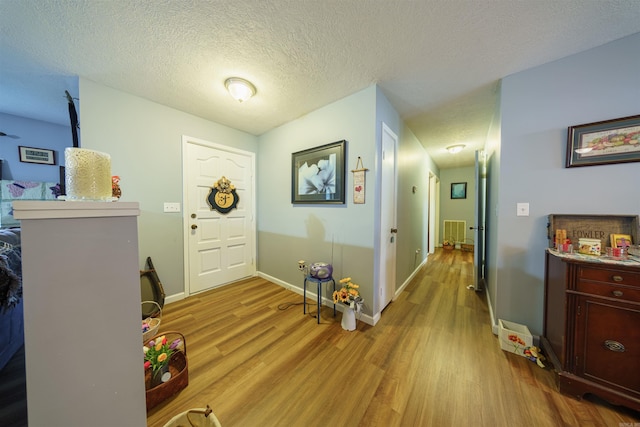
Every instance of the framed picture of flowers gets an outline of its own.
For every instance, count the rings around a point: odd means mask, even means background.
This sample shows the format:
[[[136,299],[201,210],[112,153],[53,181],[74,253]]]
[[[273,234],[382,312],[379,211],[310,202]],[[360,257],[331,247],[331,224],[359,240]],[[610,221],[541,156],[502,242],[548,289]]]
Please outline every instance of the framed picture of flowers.
[[[296,204],[320,203],[327,204],[345,204],[345,166],[346,140],[336,142],[297,152],[292,154],[292,172],[291,203]]]

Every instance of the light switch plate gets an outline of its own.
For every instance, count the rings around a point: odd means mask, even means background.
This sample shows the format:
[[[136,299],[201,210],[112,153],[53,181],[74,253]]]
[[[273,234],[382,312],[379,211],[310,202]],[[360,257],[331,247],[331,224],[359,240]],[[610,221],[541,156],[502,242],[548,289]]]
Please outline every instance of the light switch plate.
[[[517,216],[529,216],[529,203],[517,203]]]
[[[179,213],[180,211],[180,203],[166,202],[164,204],[164,212],[167,213]]]

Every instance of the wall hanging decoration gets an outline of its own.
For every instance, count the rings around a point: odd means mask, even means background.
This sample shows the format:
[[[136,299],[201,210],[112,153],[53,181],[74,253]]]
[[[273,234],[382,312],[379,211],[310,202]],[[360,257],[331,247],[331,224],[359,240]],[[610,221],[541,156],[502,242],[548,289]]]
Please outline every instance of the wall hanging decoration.
[[[21,146],[19,146],[19,158],[21,162],[44,164],[51,165],[55,165],[54,151],[53,150],[37,148]]]
[[[354,204],[365,204],[365,192],[366,174],[367,168],[364,168],[363,163],[361,157],[358,157],[356,167],[356,169],[352,170],[353,176],[353,198]]]
[[[207,198],[207,201],[211,207],[212,210],[216,210],[222,214],[226,214],[237,207],[239,201],[239,197],[234,186],[229,179],[223,176],[213,186]]]
[[[342,140],[314,148],[297,152],[292,154],[292,174],[291,203],[296,204],[316,203],[335,204],[345,204],[345,157],[346,141]]]
[[[451,186],[451,199],[466,199],[467,185],[466,181],[465,183],[452,183]]]
[[[573,167],[633,162],[640,162],[640,115],[573,126],[568,128],[568,133],[566,159],[566,168]]]

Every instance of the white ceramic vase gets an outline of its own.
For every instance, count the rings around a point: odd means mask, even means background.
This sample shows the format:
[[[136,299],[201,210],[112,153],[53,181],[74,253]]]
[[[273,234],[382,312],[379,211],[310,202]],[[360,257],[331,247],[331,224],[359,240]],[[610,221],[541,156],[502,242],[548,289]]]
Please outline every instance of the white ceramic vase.
[[[355,310],[349,306],[346,306],[342,314],[342,318],[341,325],[343,329],[348,331],[352,331],[356,329],[356,323]]]

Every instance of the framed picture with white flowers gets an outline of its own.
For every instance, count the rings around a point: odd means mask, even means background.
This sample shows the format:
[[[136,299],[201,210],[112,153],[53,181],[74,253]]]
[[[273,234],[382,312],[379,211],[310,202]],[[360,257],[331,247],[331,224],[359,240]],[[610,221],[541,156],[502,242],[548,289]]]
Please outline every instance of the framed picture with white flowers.
[[[292,204],[307,204],[312,203],[335,204],[345,204],[345,175],[346,141],[343,140],[305,150],[292,153],[292,175],[291,198]]]

